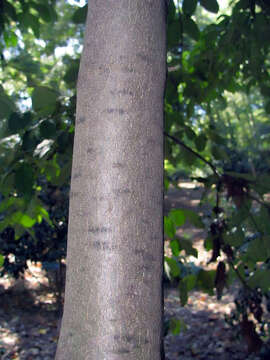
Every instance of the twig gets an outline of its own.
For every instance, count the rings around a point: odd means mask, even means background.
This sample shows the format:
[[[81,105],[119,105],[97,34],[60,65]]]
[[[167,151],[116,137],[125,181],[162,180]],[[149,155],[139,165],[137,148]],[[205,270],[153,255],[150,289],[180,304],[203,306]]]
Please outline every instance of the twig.
[[[188,146],[178,139],[172,135],[171,135],[166,132],[163,134],[172,140],[179,145],[187,150],[195,156],[201,160],[211,168],[215,175],[219,178],[221,177],[218,172],[215,166],[198,153],[196,152]]]
[[[254,290],[247,284],[247,283],[238,270],[234,265],[232,262],[233,261],[228,261],[228,262],[230,266],[236,274],[238,278],[244,287],[250,291]]]

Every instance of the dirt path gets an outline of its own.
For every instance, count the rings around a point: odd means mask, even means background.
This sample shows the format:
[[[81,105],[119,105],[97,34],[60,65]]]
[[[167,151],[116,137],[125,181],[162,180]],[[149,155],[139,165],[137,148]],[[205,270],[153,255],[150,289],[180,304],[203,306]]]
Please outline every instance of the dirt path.
[[[16,282],[13,287],[8,280],[0,279],[0,360],[53,360],[56,348],[58,329],[58,319],[56,311],[54,295],[46,287],[46,279],[40,269],[35,268],[36,273],[28,274],[24,282]],[[201,292],[193,292],[189,299],[187,306],[183,308],[180,304],[177,290],[172,288],[165,288],[165,321],[175,317],[184,321],[186,330],[175,336],[168,333],[165,339],[166,360],[189,360],[193,359],[208,360],[232,360],[253,359],[257,357],[247,357],[244,344],[236,339],[232,329],[228,328],[224,320],[224,313],[230,313],[233,307],[233,299],[231,294],[227,293],[219,303],[214,297],[208,296]],[[181,208],[198,209],[199,201],[202,189],[189,183],[182,182],[180,190],[171,190],[165,200],[165,212],[171,208]],[[179,230],[180,234],[187,233],[199,251],[197,263],[204,266],[209,255],[203,250],[203,240],[206,234],[201,230],[196,229],[187,223]],[[199,208],[199,212],[208,210]]]

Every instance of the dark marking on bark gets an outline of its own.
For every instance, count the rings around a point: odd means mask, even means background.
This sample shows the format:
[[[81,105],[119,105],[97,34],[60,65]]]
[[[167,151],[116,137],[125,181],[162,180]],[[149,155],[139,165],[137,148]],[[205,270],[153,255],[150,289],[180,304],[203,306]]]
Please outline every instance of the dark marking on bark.
[[[122,195],[129,194],[131,193],[130,189],[126,188],[122,188],[124,189],[114,189],[113,192],[116,196],[120,196]]]
[[[125,348],[120,348],[115,351],[116,354],[121,354],[119,355],[123,354],[126,354],[131,352],[127,349]]]
[[[126,67],[123,67],[123,71],[128,73],[132,73],[135,72],[134,68],[128,66],[124,66]]]
[[[134,252],[134,254],[140,256],[144,256],[145,254],[145,250],[141,249],[135,249]]]
[[[95,153],[95,149],[91,147],[90,147],[88,148],[87,149],[87,154],[94,154]]]
[[[115,113],[120,114],[118,115],[123,115],[125,112],[125,110],[120,108],[121,109],[112,108],[110,108],[105,111],[110,114]]]
[[[152,270],[152,267],[144,264],[144,265],[138,267],[139,272],[147,273]],[[146,262],[147,261],[147,257],[145,257]]]
[[[70,198],[74,198],[79,197],[77,196],[81,193],[75,191],[71,191],[70,194]]]
[[[113,168],[121,169],[125,167],[126,166],[122,163],[118,162],[114,162],[112,165],[112,169]]]
[[[102,73],[109,74],[110,72],[110,71],[109,67],[108,67],[104,65],[101,65],[98,67],[99,73],[104,74]]]
[[[106,227],[89,227],[88,230],[88,232],[96,234],[99,233],[106,233],[111,232],[111,229]]]
[[[78,117],[77,122],[77,124],[85,123],[86,122],[86,118],[84,117]]]
[[[128,345],[129,348],[132,349],[140,348],[141,346],[149,343],[148,339],[144,339],[143,341],[140,337],[129,334],[128,334],[126,335],[116,335],[114,336],[114,340],[117,342],[121,342]]]
[[[78,173],[74,173],[73,178],[74,179],[80,178],[82,176],[81,172],[76,172]]]
[[[106,242],[102,241],[91,241],[89,245],[97,250],[100,250],[109,252],[113,252],[118,250],[118,248],[116,244],[110,244]]]
[[[151,138],[150,137],[147,141],[147,145],[148,145],[152,147],[159,145],[160,145],[160,142],[155,139]]]
[[[142,53],[137,53],[136,56],[148,64],[151,62],[150,56],[149,58],[147,55],[146,55]]]
[[[117,341],[124,341],[126,343],[134,343],[135,339],[136,340],[134,336],[129,334],[125,335],[114,335],[114,340]]]
[[[145,225],[149,226],[151,223],[150,221],[146,219],[142,219],[142,223]]]
[[[145,250],[143,249],[136,249],[135,248],[134,253],[136,256],[140,256],[144,258],[143,259],[147,262],[147,261],[152,262],[154,262],[155,259],[153,255]],[[141,267],[141,270],[147,270],[148,268],[149,267],[145,264]]]
[[[118,95],[119,96],[133,96],[133,92],[127,89],[123,89],[121,90],[111,90],[110,93],[114,96]]]

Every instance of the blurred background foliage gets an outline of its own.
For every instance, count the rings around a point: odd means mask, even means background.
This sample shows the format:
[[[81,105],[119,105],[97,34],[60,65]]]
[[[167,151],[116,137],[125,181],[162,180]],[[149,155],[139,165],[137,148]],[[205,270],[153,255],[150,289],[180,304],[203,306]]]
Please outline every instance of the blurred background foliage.
[[[199,288],[220,298],[224,288],[237,279],[242,287],[235,301],[236,311],[227,321],[237,325],[248,342],[250,351],[261,349],[262,341],[269,338],[269,325],[266,317],[270,304],[266,308],[262,306],[263,299],[269,304],[270,276],[270,206],[269,202],[270,182],[270,119],[270,3],[266,0],[236,0],[228,1],[206,0],[167,0],[167,84],[165,96],[165,139],[164,186],[166,191],[173,187],[178,187],[178,179],[185,176],[203,183],[205,189],[201,202],[209,204],[212,212],[206,219],[189,210],[173,209],[164,217],[165,239],[169,241],[172,256],[165,256],[166,277],[177,282],[182,306],[187,302],[189,290]],[[0,248],[0,263],[2,276],[8,274],[18,277],[27,267],[27,260],[42,262],[45,268],[55,264],[60,266],[65,258],[68,217],[68,202],[75,121],[76,82],[82,48],[87,6],[83,1],[48,0],[0,0]],[[216,270],[207,271],[196,267],[187,256],[198,256],[190,241],[178,237],[175,231],[187,221],[208,231],[204,246],[211,252],[211,262],[216,264]],[[173,320],[171,329],[174,333],[178,322]]]

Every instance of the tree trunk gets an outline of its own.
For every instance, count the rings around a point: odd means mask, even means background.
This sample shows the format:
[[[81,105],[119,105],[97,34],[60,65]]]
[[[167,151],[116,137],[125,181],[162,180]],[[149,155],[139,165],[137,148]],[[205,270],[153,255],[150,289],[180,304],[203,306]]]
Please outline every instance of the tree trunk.
[[[165,0],[91,0],[89,4],[85,41],[78,81],[78,94],[70,205],[65,306],[59,342],[56,356],[56,360],[157,360],[161,359],[162,329],[163,211],[163,98],[165,79],[166,47],[165,40]]]

